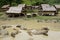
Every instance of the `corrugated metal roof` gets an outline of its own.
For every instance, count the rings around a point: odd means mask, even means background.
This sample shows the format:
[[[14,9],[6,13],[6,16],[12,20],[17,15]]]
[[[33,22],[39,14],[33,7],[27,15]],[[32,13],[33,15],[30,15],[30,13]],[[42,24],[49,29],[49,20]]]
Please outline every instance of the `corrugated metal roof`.
[[[22,9],[22,7],[9,7],[11,8],[7,11],[5,12],[10,13],[21,13]]]
[[[21,13],[23,7],[25,7],[25,4],[20,4],[16,7],[9,7],[11,8],[7,11],[5,12],[10,13]]]
[[[25,4],[19,4],[18,7],[25,7]]]
[[[56,11],[55,7],[53,6],[48,5],[50,4],[41,4],[43,12],[44,11]]]
[[[11,5],[5,5],[3,6],[1,7],[3,8],[7,8]]]
[[[60,5],[55,5],[55,7],[60,9]]]

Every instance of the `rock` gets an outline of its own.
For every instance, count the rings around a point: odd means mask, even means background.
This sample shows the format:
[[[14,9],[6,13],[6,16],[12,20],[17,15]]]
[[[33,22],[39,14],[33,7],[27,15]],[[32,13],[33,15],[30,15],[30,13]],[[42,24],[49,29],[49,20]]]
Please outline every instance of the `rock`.
[[[47,34],[49,30],[49,29],[45,27],[45,29],[44,27],[41,31],[41,34],[48,36],[48,34]]]
[[[8,36],[9,34],[7,30],[2,30],[4,29],[0,30],[0,34],[4,37],[4,36]]]
[[[6,29],[6,26],[2,26],[3,29]]]
[[[42,29],[43,33],[48,33],[49,29],[45,27],[45,28]]]
[[[27,28],[23,26],[19,25],[15,26],[19,28],[22,30],[27,30]]]
[[[57,23],[57,20],[52,20],[53,23]]]
[[[23,30],[27,30],[27,28],[23,26],[21,26],[20,29]]]
[[[22,26],[20,25],[15,26],[19,28]]]
[[[37,20],[37,22],[40,22],[40,20]]]
[[[18,30],[15,28],[13,28],[13,30]]]
[[[15,33],[11,33],[11,36],[15,38]]]
[[[32,35],[30,30],[29,30],[27,32],[31,37]]]
[[[38,31],[34,29],[32,31],[31,29],[31,34],[38,35],[40,34],[39,31]]]
[[[44,33],[43,34],[43,35],[48,36],[48,34]]]
[[[29,38],[28,40],[33,40],[33,38]]]
[[[46,36],[49,30],[48,28],[43,28],[42,30],[36,29],[31,30],[28,32],[29,34],[30,35],[34,34],[35,35],[45,34],[44,35],[46,34]]]
[[[21,32],[18,31],[16,30],[12,32],[11,35],[12,37],[16,37],[14,36]]]
[[[11,25],[2,25],[3,30],[4,29],[12,27]]]
[[[49,29],[45,27],[43,28],[41,29],[43,30],[49,30]]]
[[[1,36],[1,31],[2,29],[0,27],[0,34]]]

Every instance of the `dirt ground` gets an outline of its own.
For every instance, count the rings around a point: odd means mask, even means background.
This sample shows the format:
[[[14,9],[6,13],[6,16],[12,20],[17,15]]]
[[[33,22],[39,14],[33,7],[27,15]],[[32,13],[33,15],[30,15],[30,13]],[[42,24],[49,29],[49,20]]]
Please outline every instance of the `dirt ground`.
[[[15,38],[13,38],[10,36],[6,36],[2,38],[0,38],[0,40],[60,40],[60,31],[50,31],[48,32],[48,36],[40,35],[35,35],[31,36],[27,34],[29,33],[25,32],[27,31],[21,30],[21,33],[17,34]]]
[[[18,19],[14,19],[12,20],[7,20],[3,21],[5,20],[0,20],[0,25],[20,25],[25,27],[28,28],[41,29],[39,28],[47,27],[52,30],[60,30],[60,23],[52,23],[54,22],[50,23],[41,22],[37,22],[37,20],[28,20]]]
[[[5,36],[4,38],[0,38],[0,40],[60,40],[60,23],[49,23],[41,22],[37,22],[37,20],[28,20],[18,19],[15,19],[11,20],[0,20],[0,26],[3,25],[21,25],[29,29],[31,28],[32,29],[40,29],[44,27],[47,27],[51,30],[48,32],[48,36],[41,35],[37,35],[29,36],[23,29],[21,34],[20,32],[18,35],[17,34],[15,38],[13,38],[9,36]],[[10,28],[9,31],[12,31]]]

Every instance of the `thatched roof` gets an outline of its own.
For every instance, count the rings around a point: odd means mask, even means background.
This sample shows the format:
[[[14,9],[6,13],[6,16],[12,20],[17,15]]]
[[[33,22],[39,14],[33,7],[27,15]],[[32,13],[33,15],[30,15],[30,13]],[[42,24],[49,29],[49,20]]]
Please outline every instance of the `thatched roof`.
[[[2,6],[2,8],[9,8],[11,6],[9,5],[6,5]]]
[[[48,5],[50,4],[41,4],[42,10],[45,11],[56,11],[55,7],[53,6]]]
[[[22,9],[22,7],[9,7],[11,8],[7,11],[5,12],[8,13],[21,13]]]
[[[56,8],[60,9],[60,5],[55,5]]]

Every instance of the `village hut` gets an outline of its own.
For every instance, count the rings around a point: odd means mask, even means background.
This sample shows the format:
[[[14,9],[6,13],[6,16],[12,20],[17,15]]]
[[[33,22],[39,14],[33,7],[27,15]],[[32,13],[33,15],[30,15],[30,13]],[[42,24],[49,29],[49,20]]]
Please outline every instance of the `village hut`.
[[[10,7],[10,8],[7,12],[6,10],[6,14],[10,17],[16,17],[22,16],[26,15],[22,13],[22,8],[24,7]]]
[[[23,14],[23,9],[25,6],[25,4],[19,4],[18,6],[14,7],[10,7],[8,11],[6,11],[6,14],[10,17],[14,17],[25,16],[24,12]]]
[[[19,16],[21,12],[22,8],[14,7],[10,7],[10,8],[7,12],[6,10],[6,14],[10,17],[12,17]]]
[[[54,5],[57,10],[57,13],[60,13],[60,5]]]
[[[4,11],[7,11],[10,7],[10,5],[5,5],[0,8]]]
[[[51,15],[55,15],[56,10],[55,7],[48,4],[41,4],[42,10],[40,11],[41,15],[48,15],[46,16]]]

